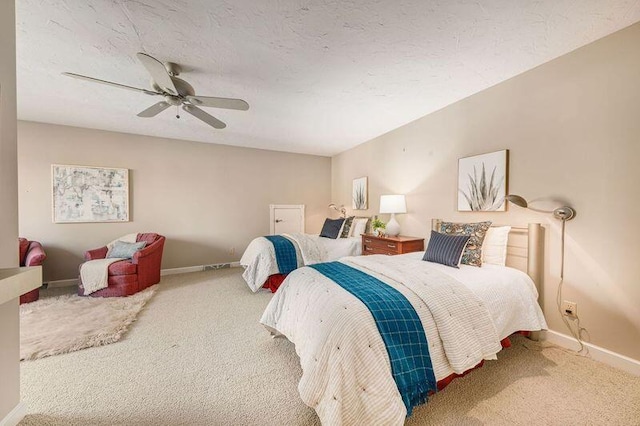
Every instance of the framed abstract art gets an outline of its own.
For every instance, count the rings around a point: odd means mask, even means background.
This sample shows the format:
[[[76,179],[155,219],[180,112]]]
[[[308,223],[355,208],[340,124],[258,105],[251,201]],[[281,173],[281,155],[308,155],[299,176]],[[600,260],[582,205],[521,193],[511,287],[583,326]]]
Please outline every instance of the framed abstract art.
[[[52,164],[52,189],[53,223],[110,222],[129,222],[129,169]]]

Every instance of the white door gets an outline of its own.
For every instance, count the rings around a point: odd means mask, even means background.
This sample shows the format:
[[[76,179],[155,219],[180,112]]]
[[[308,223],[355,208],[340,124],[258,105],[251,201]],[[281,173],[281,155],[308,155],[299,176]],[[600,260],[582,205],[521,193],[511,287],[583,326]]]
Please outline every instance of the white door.
[[[284,233],[304,233],[305,226],[304,223],[304,205],[270,205],[270,235],[276,235]]]

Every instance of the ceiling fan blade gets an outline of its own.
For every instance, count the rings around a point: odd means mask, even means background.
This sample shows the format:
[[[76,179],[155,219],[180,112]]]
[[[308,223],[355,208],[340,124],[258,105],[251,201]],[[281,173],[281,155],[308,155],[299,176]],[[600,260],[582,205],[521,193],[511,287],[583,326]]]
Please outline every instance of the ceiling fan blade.
[[[61,73],[66,76],[87,81],[108,85],[115,87],[136,91],[150,95],[161,95],[159,93],[145,89],[138,88],[130,86],[112,82],[99,79],[95,78],[67,72]]]
[[[171,106],[170,104],[164,101],[162,101],[155,104],[141,112],[136,115],[139,117],[149,118],[155,116],[161,112],[165,110]]]
[[[140,61],[145,67],[150,74],[153,80],[160,88],[171,94],[175,95],[179,94],[164,64],[151,56],[141,52],[136,55]]]
[[[217,129],[222,129],[226,127],[225,123],[210,115],[204,111],[192,105],[183,105],[182,109],[195,117],[203,121],[213,127]]]
[[[187,99],[193,104],[199,106],[221,108],[227,109],[240,110],[245,111],[249,109],[249,104],[245,101],[240,99],[224,98],[215,97],[199,96],[187,96]]]

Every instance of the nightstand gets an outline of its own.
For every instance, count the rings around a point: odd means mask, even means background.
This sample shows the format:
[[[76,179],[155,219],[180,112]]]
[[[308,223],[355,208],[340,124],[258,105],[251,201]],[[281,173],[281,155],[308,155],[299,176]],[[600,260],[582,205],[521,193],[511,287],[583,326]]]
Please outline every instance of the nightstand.
[[[380,254],[393,255],[402,254],[424,250],[424,238],[406,236],[388,237],[389,236],[382,237],[371,234],[362,234],[362,254],[365,255]]]

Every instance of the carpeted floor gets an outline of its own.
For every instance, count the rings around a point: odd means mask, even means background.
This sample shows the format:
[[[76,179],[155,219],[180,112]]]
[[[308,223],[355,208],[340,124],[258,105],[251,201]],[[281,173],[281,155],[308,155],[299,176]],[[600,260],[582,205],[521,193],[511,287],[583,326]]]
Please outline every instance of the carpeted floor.
[[[155,296],[147,305],[130,331],[121,341],[114,344],[22,363],[22,396],[29,413],[21,425],[313,425],[319,424],[314,412],[300,401],[296,386],[302,372],[293,345],[284,339],[272,339],[257,321],[271,297],[270,293],[252,294],[242,280],[239,268],[164,277]],[[500,353],[498,362],[487,362],[484,367],[453,383],[414,411],[407,425],[558,425],[573,424],[640,425],[640,379],[584,358],[521,338],[515,338],[513,347]]]

